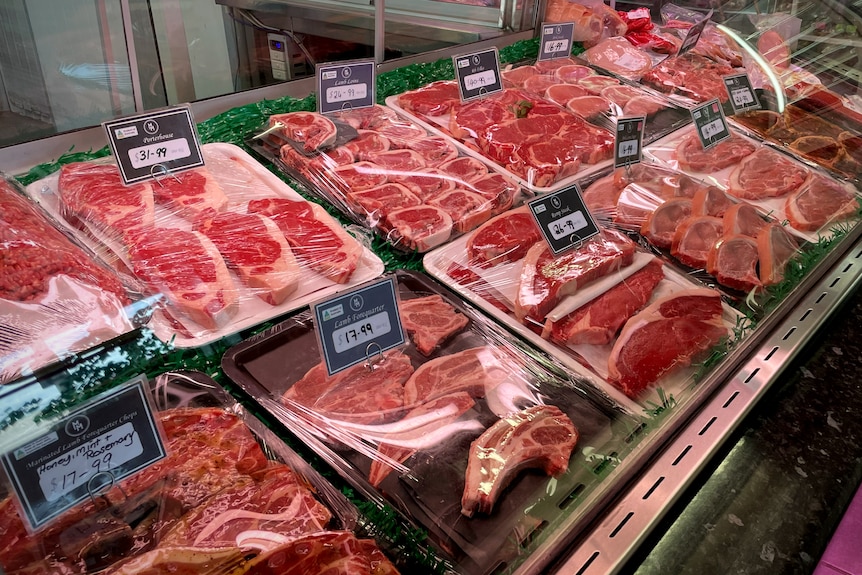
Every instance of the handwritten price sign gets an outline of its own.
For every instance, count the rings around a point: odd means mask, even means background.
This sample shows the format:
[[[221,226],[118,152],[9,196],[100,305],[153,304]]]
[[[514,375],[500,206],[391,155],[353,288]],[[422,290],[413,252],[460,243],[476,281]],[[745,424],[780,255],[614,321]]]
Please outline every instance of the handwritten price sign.
[[[542,48],[538,56],[538,60],[548,60],[566,57],[570,55],[572,47],[574,28],[574,23],[556,23],[552,24],[543,24],[540,45]]]

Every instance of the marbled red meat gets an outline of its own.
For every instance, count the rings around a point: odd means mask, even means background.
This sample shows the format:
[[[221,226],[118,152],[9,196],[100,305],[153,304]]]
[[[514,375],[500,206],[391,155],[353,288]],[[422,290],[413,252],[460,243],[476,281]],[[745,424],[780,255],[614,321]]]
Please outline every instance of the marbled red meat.
[[[485,176],[489,173],[487,165],[480,161],[470,156],[463,156],[446,162],[439,166],[440,170],[454,177],[461,182],[472,182]]]
[[[533,245],[526,254],[518,284],[515,306],[515,315],[521,321],[528,317],[542,321],[564,296],[573,293],[581,286],[631,263],[635,252],[635,246],[626,236],[621,233],[605,229],[603,233],[587,241],[580,247],[555,257],[546,242],[540,242]]]
[[[283,197],[249,201],[247,212],[260,214],[268,217],[276,223],[294,252],[312,269],[337,283],[345,283],[350,279],[357,266],[363,250],[362,246],[328,215],[319,205],[301,200],[290,200]]]
[[[491,217],[491,202],[484,197],[478,194],[463,188],[457,188],[451,191],[440,194],[428,200],[427,204],[443,209],[451,218],[454,231],[458,233],[463,233],[473,229],[487,220]]]
[[[734,135],[705,150],[696,134],[691,133],[683,139],[677,147],[676,152],[678,162],[681,169],[704,173],[711,173],[734,165],[754,153],[757,148],[755,144],[738,135]]]
[[[301,273],[299,266],[284,236],[274,222],[261,215],[225,212],[195,221],[194,230],[204,234],[214,243],[230,268],[234,270],[244,284],[253,290],[255,294],[271,305],[279,305],[296,289]]]
[[[405,329],[409,333],[414,344],[418,351],[428,357],[443,343],[462,331],[469,322],[469,318],[457,310],[438,294],[428,296],[402,300],[399,305],[400,316]]]
[[[214,179],[207,169],[202,167],[173,174],[155,179],[153,183],[153,192],[156,203],[164,205],[180,215],[192,219],[210,210],[221,211],[227,206],[228,199],[218,182]]]
[[[398,105],[405,110],[421,116],[439,116],[449,112],[453,105],[457,104],[460,99],[460,93],[457,84],[453,81],[437,81],[416,90],[398,95]]]
[[[334,143],[337,135],[337,129],[334,123],[324,115],[312,112],[299,111],[283,114],[276,114],[269,117],[269,126],[282,125],[278,130],[287,138],[301,144],[306,152],[309,152],[330,146]]]
[[[388,239],[406,249],[423,252],[443,243],[450,238],[453,228],[453,222],[451,217],[444,209],[428,204],[424,204],[419,206],[403,208],[391,211],[386,217],[386,224],[389,229]]]
[[[446,355],[427,361],[418,368],[404,385],[403,392],[405,406],[414,406],[442,396],[457,392],[465,392],[475,398],[483,398],[489,389],[494,389],[515,368],[514,361],[504,349],[499,349],[489,346],[482,346]]]
[[[389,150],[391,145],[389,139],[375,131],[371,130],[359,130],[356,138],[344,144],[344,148],[351,151],[354,157],[360,161],[373,161],[376,154]]]
[[[238,308],[238,292],[231,278],[224,260],[213,243],[200,233],[170,228],[154,228],[136,233],[131,239],[128,253],[133,273],[148,285],[154,292],[163,294],[167,299],[171,309],[190,318],[206,329],[214,330],[225,326],[235,314]]]
[[[664,277],[662,262],[654,259],[644,267],[586,304],[556,322],[547,320],[542,335],[564,345],[577,345],[582,344],[605,345],[611,342],[619,330],[629,317],[643,307],[649,300],[653,292]]]
[[[722,319],[723,309],[719,292],[708,288],[695,288],[675,292],[654,302],[627,321],[614,345],[609,358],[609,380],[631,398],[636,398],[648,387],[675,370],[689,365],[702,354],[720,342],[729,332]]]
[[[481,226],[471,235],[466,246],[469,263],[484,267],[491,266],[506,262],[512,262],[522,259],[526,254],[530,247],[541,239],[541,233],[528,207],[524,206],[501,214],[493,218]]]

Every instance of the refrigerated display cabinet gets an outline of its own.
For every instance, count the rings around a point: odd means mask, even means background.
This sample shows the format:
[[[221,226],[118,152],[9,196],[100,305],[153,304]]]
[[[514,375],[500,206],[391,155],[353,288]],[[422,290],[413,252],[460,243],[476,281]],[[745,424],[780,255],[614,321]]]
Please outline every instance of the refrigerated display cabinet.
[[[697,388],[646,426],[644,435],[608,477],[608,481],[568,516],[562,514],[554,528],[507,569],[516,573],[699,572],[810,572],[860,479],[859,427],[853,414],[860,401],[858,355],[860,310],[857,293],[862,269],[859,225],[848,230],[772,311],[759,310],[758,325],[698,382]],[[799,32],[793,61],[821,77],[829,87],[851,99],[858,90],[855,15],[852,7],[826,2],[780,6],[713,4],[693,8],[715,9],[715,20],[751,39],[765,26],[773,26],[776,11],[785,11]],[[51,162],[70,149],[99,150],[105,145],[101,128],[87,128],[0,149],[0,171],[21,175],[39,164]],[[505,47],[522,36],[501,34],[512,22],[501,24],[506,7],[469,7],[456,4],[445,8],[483,14],[485,31],[454,37],[453,47],[428,46],[433,52],[386,62],[378,57],[380,72],[390,72],[413,63],[446,58],[481,46]],[[315,90],[309,78],[190,103],[197,122],[221,121],[240,106],[286,96],[302,98]],[[363,21],[352,25],[368,34],[372,8],[364,5],[336,10],[327,3],[295,2],[309,19],[323,22],[338,15]],[[433,42],[448,37],[433,30],[447,28],[429,17],[438,3],[426,2],[408,18],[423,18],[422,33]],[[265,14],[283,8],[282,3],[253,3],[252,9],[260,31],[270,28]],[[216,372],[210,348],[183,353],[178,361],[203,362]],[[397,254],[386,262],[390,269],[418,265],[415,259],[400,260]],[[233,335],[215,346],[216,353],[239,340]],[[158,371],[158,358],[147,366]],[[408,11],[414,6],[386,6]]]

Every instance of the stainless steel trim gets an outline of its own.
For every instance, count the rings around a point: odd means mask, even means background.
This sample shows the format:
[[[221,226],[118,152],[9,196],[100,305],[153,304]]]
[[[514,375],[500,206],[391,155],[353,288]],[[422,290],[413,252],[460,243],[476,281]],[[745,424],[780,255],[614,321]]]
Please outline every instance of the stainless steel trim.
[[[776,326],[759,326],[768,334],[727,382],[705,403],[647,468],[643,469],[636,480],[612,507],[606,508],[602,519],[581,538],[569,556],[556,566],[555,573],[570,575],[594,575],[620,572],[636,550],[706,465],[739,424],[826,321],[862,283],[862,243],[858,225],[816,270],[823,270],[794,290],[795,297],[781,305],[784,312]]]

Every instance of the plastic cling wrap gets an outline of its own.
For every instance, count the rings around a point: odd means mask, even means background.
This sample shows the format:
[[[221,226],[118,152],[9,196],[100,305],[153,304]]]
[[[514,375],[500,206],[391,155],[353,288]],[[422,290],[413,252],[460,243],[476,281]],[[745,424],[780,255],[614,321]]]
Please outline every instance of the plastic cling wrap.
[[[160,306],[150,325],[160,338],[182,347],[202,345],[304,305],[343,286],[359,284],[382,273],[384,264],[317,204],[305,200],[239,148],[228,144],[209,144],[202,147],[207,167],[163,176],[127,187],[122,185],[116,165],[109,161],[66,164],[58,173],[28,186],[28,192],[50,211],[77,227],[80,236],[116,268],[137,276]]]
[[[564,366],[522,344],[452,296],[442,286],[419,274],[397,273],[402,321],[411,343],[328,378],[321,365],[310,315],[302,314],[229,350],[222,361],[225,373],[331,463],[366,496],[392,504],[410,522],[423,528],[462,574],[491,574],[502,564],[516,565],[529,555],[529,547],[554,534],[540,526],[581,511],[577,503],[604,488],[600,466],[589,455],[612,454],[616,462],[630,452],[626,440],[639,422],[565,374]]]
[[[525,209],[511,211],[493,220],[462,241],[457,241],[424,256],[426,270],[537,346],[558,358],[575,371],[591,370],[591,381],[605,394],[634,412],[641,412],[651,405],[662,405],[662,396],[681,398],[689,388],[698,363],[716,346],[731,337],[739,315],[722,303],[719,292],[705,288],[639,248],[625,233],[610,228],[571,250],[554,258],[530,214]]]
[[[442,81],[429,84],[419,89],[387,98],[387,105],[409,116],[436,133],[454,138],[465,152],[484,161],[490,160],[532,191],[543,192],[558,189],[573,181],[575,174],[591,171],[611,159],[613,151],[613,134],[608,130],[592,124],[560,105],[521,88],[506,88],[501,92],[462,103],[455,81]],[[550,74],[543,74],[538,79],[550,78]],[[555,74],[567,68],[558,68]]]
[[[470,230],[521,199],[520,185],[484,162],[460,153],[451,140],[430,134],[418,124],[399,117],[391,109],[376,105],[368,108],[338,112],[329,116],[308,112],[296,112],[271,116],[268,128],[248,141],[249,145],[339,209],[350,218],[375,231],[395,247],[408,252],[424,252]]]
[[[732,128],[730,137],[705,151],[692,126],[679,131],[645,148],[645,155],[673,169],[677,169],[720,188],[733,198],[753,205],[779,222],[788,222],[786,229],[795,236],[814,243],[819,237],[831,234],[831,227],[857,221],[860,202],[856,188],[850,183],[836,179],[824,171],[807,165],[782,150],[749,137]]]
[[[26,197],[18,186],[0,175],[0,383],[5,383],[75,353],[80,352],[133,329],[136,302],[140,299],[133,282],[119,276],[86,247],[62,231],[62,226]]]
[[[249,414],[214,381],[200,372],[187,371],[162,374],[150,386],[154,414],[163,436],[167,457],[113,485],[108,485],[37,532],[28,534],[17,514],[17,507],[8,496],[0,505],[3,534],[0,538],[0,563],[7,574],[56,573],[81,574],[98,572],[114,574],[188,572],[204,574],[257,573],[261,563],[286,563],[297,573],[312,572],[335,561],[353,564],[355,573],[373,573],[372,565],[392,568],[388,573],[398,573],[374,540],[362,534],[356,509],[336,490],[258,420]],[[91,440],[98,449],[100,436]],[[21,429],[7,428],[5,434]]]
[[[732,197],[722,188],[660,165],[640,163],[597,179],[584,189],[584,199],[593,214],[628,232],[635,232],[659,254],[680,265],[690,274],[709,284],[718,284],[724,287],[726,295],[737,298],[781,281],[788,261],[795,256],[804,240],[789,226],[785,226],[760,206]]]

